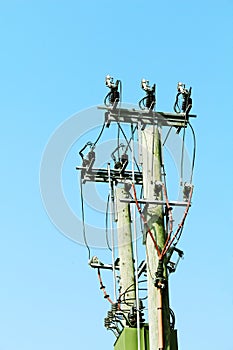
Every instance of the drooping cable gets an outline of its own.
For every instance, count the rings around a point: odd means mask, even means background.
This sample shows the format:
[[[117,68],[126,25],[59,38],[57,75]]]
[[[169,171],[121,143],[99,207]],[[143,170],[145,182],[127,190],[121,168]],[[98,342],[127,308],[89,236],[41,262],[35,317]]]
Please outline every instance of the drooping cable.
[[[132,136],[133,137],[135,132],[137,129],[137,125],[136,125],[132,132],[132,134],[130,138],[127,143],[125,152],[127,152],[127,151],[132,140]]]
[[[168,196],[167,197],[167,192],[166,188],[164,184],[162,184],[163,191],[166,203],[166,208],[168,213],[169,219],[169,230],[166,241],[164,245],[164,247],[161,253],[162,258],[164,255],[164,251],[171,238],[171,237],[173,230],[173,222],[172,209],[169,203]]]
[[[106,209],[105,222],[105,233],[107,246],[110,251],[112,251],[112,249],[111,249],[108,237],[108,215],[109,207],[110,195],[108,194]]]
[[[120,129],[118,126],[117,131],[117,146],[118,160],[120,159]]]
[[[93,144],[95,147],[101,137],[103,133],[105,126],[105,120],[102,126],[101,130],[97,138]]]
[[[182,229],[186,218],[190,207],[191,205],[191,201],[193,190],[193,185],[190,190],[189,196],[186,208],[182,219],[175,233],[166,246],[166,248],[165,246],[162,253],[164,257],[167,252],[168,250],[171,246],[174,241],[178,236],[180,232]]]
[[[83,187],[81,175],[80,173],[80,188],[81,200],[81,204],[82,220],[83,235],[83,239],[86,247],[88,251],[88,258],[90,261],[91,253],[90,248],[88,244],[86,234],[85,219],[84,206],[83,191]]]
[[[174,311],[170,308],[169,307],[169,311],[171,319],[170,325],[171,329],[174,329],[175,327],[175,315]]]
[[[113,302],[106,291],[105,287],[103,283],[100,271],[100,267],[99,269],[98,267],[97,272],[100,285],[100,288],[103,292],[105,300],[106,298],[112,305],[113,303]]]
[[[164,146],[169,136],[172,129],[172,126],[171,126],[168,131],[164,140],[163,145]]]
[[[190,123],[189,121],[188,124],[191,129],[193,137],[193,150],[192,165],[191,170],[190,183],[192,183],[193,174],[194,170],[195,163],[196,151],[196,138],[194,130],[191,124]]]
[[[120,79],[119,82],[120,89],[119,94],[119,101],[118,116],[118,120],[119,120],[121,111],[122,95],[122,83]],[[117,123],[118,126],[117,131],[117,139],[118,155],[118,159],[120,159],[120,155],[119,151],[120,147],[120,134],[119,121]]]
[[[120,304],[125,301],[125,294],[127,293],[135,290],[134,287],[134,283],[131,284],[119,295],[118,300],[118,304]],[[138,284],[147,282],[146,278],[145,280],[138,281]],[[147,288],[144,289],[139,287],[139,290],[147,290]],[[124,300],[122,302],[122,298],[123,296]]]
[[[183,128],[182,146],[181,152],[181,156],[180,171],[180,184],[182,187],[183,183],[183,172],[184,160],[184,156],[185,140],[185,128]]]
[[[119,122],[118,123],[117,122],[118,126],[120,129],[128,145],[128,147],[132,153],[132,149],[130,145],[127,137],[124,131]],[[136,158],[134,156],[134,161],[136,166],[139,173],[141,173],[141,171],[137,162]]]
[[[106,96],[105,95],[104,101],[104,105],[107,107],[109,107],[109,103],[108,105],[107,101],[111,94],[111,92],[110,90]]]
[[[178,243],[180,239],[183,232],[184,226],[181,227],[183,228],[181,228],[179,233],[176,237],[176,242],[174,244],[175,247]]]
[[[151,177],[153,180],[154,176],[154,164],[155,156],[154,158],[155,146],[155,126],[153,123],[153,131],[152,135],[153,135],[152,139],[151,152],[149,153],[151,156]],[[146,139],[146,136],[145,137]]]

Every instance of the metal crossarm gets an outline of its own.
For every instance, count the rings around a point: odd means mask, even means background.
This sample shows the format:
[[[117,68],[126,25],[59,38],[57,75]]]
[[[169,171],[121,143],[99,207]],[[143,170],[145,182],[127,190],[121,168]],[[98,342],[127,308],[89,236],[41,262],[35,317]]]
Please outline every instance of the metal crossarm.
[[[162,205],[166,205],[167,203],[166,201],[162,200],[152,200],[138,199],[137,202],[143,204],[149,204]],[[183,201],[169,201],[169,205],[172,206],[182,206],[186,207],[187,206],[187,202]],[[131,199],[124,198],[120,199],[120,202],[135,203],[135,200]]]
[[[76,167],[77,170],[81,170],[82,172],[82,177],[83,183],[88,182],[105,182],[105,183],[109,181],[109,175],[107,170],[105,169],[93,169],[92,167],[91,171],[86,171],[86,167]],[[120,183],[124,183],[128,181],[132,181],[132,172],[130,171],[124,171],[124,174],[123,174],[117,170],[110,169],[111,180]],[[135,182],[138,185],[142,185],[142,174],[138,172],[134,172]]]
[[[151,110],[145,111],[133,109],[117,108],[111,108],[104,106],[98,106],[98,109],[107,110],[105,116],[106,126],[109,127],[111,122],[137,124],[140,122],[143,129],[147,125],[173,126],[176,127],[186,127],[190,118],[195,118],[197,115],[188,115],[185,113],[178,113],[160,112],[156,112]]]

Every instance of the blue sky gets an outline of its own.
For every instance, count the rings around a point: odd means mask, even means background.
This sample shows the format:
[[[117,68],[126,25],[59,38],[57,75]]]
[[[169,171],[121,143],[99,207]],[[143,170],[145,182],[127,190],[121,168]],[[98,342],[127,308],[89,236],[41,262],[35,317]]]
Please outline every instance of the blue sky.
[[[44,209],[40,194],[39,175],[42,154],[51,135],[58,126],[72,115],[82,110],[101,103],[106,93],[104,78],[107,73],[123,80],[123,101],[136,103],[142,96],[138,81],[144,76],[157,84],[158,110],[172,110],[177,82],[182,81],[193,88],[193,112],[199,115],[193,123],[198,143],[194,181],[195,191],[191,210],[180,246],[185,252],[185,260],[181,262],[176,274],[171,278],[171,302],[177,318],[180,349],[233,349],[230,339],[232,331],[233,292],[232,271],[233,265],[232,230],[233,220],[232,191],[232,119],[233,41],[233,5],[230,0],[216,1],[175,2],[135,1],[119,1],[115,3],[108,1],[14,0],[0,0],[1,50],[0,54],[1,120],[1,225],[0,262],[1,277],[0,290],[0,350],[91,349],[101,350],[113,347],[114,336],[103,328],[103,319],[109,307],[100,292],[96,275],[88,266],[86,249],[63,236],[51,222]],[[68,191],[73,192],[72,203],[79,202],[74,159],[78,162],[77,149],[73,147],[74,154],[70,156],[70,168],[64,179],[69,182]]]

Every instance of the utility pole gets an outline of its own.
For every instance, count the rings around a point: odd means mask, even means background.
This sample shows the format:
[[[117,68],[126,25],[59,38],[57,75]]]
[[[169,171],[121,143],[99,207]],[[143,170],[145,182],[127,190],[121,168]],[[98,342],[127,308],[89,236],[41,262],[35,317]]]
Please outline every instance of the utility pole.
[[[125,188],[121,186],[116,188],[116,209],[117,219],[118,245],[119,266],[120,272],[120,294],[126,291],[123,299],[128,300],[128,305],[126,304],[122,307],[122,311],[129,313],[131,308],[134,304],[135,300],[135,282],[134,263],[133,259],[132,238],[131,225],[130,208],[128,203],[121,202],[120,199],[125,198],[129,198],[129,192]],[[123,322],[125,323],[125,319]]]
[[[148,311],[149,331],[150,349],[159,349],[170,350],[170,337],[169,314],[169,310],[168,291],[163,291],[159,288],[155,288],[155,278],[158,267],[158,255],[151,237],[147,233],[146,240],[147,274],[148,278]],[[153,126],[145,129],[142,133],[143,165],[143,178],[144,198],[148,200],[153,201],[157,199],[161,200],[162,196],[160,183],[162,182],[162,177],[161,173],[162,165],[161,132],[158,126]],[[163,249],[165,241],[164,215],[162,205],[149,204],[147,210],[147,220],[148,224],[160,250]],[[164,268],[164,273],[166,276],[166,268]],[[161,297],[162,299],[162,306],[161,303]]]
[[[79,153],[83,162],[81,167],[76,168],[81,171],[81,183],[94,182],[109,184],[111,194],[111,209],[115,209],[114,214],[118,245],[116,250],[113,234],[112,238],[112,264],[103,264],[95,255],[89,262],[90,266],[98,270],[100,285],[106,300],[110,302],[111,308],[105,319],[105,327],[116,335],[114,350],[178,350],[177,332],[175,328],[175,316],[169,305],[169,285],[168,280],[169,274],[175,272],[179,260],[184,254],[176,246],[181,236],[184,223],[190,207],[193,189],[192,179],[195,156],[195,134],[188,119],[197,116],[189,114],[192,106],[191,87],[188,91],[183,83],[178,83],[176,100],[174,106],[175,113],[159,112],[154,111],[156,100],[155,96],[156,86],[149,87],[149,81],[142,79],[141,86],[147,95],[139,101],[139,109],[117,107],[120,100],[121,80],[114,81],[109,74],[106,78],[106,85],[110,90],[104,100],[105,106],[97,107],[104,112],[104,125],[99,135],[94,143],[88,142]],[[183,170],[182,156],[184,148],[185,131],[190,125],[194,142],[193,158],[190,181],[183,184],[184,201],[168,201],[162,151],[161,131],[163,127],[170,127],[167,137],[173,127],[179,135],[180,129],[184,130],[181,154],[181,162]],[[114,123],[118,129],[117,147],[111,154],[114,166],[108,160],[108,168],[94,169],[95,146],[100,139],[104,128],[108,128]],[[138,246],[136,221],[131,224],[131,209],[133,205],[134,219],[136,218],[136,209],[144,224],[144,260],[138,263]],[[100,274],[102,270],[113,272],[114,294],[114,302],[107,293]],[[176,229],[173,228],[172,206],[180,206],[184,208],[184,214]],[[137,129],[138,136],[140,160],[136,160],[134,149],[134,133]],[[127,137],[122,127],[125,124],[131,125],[131,137]],[[144,320],[144,302],[147,303],[148,321]],[[126,145],[120,143],[119,136],[121,132],[125,139]],[[137,198],[137,188],[143,189],[143,196]],[[85,157],[83,153],[87,147],[91,147],[89,152]],[[129,164],[129,155],[131,157],[132,170],[127,169]],[[113,233],[113,212],[111,212],[111,229]],[[171,258],[174,258],[173,253],[178,255],[178,259],[175,263]],[[116,288],[118,282],[119,287],[117,296]],[[140,286],[144,286],[147,281],[147,288]]]

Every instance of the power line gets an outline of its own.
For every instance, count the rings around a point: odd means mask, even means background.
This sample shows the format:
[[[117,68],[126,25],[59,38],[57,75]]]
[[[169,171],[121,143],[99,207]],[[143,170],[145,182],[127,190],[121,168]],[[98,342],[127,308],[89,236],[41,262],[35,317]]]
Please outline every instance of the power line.
[[[102,128],[96,140],[93,144],[95,147],[101,137],[103,133],[105,126],[105,120],[102,126]]]
[[[192,183],[193,174],[194,170],[195,163],[196,151],[196,139],[195,132],[191,124],[190,123],[189,121],[188,124],[191,129],[193,137],[193,144],[194,142],[193,148],[193,152],[192,163],[191,172],[190,183]]]
[[[108,214],[109,208],[110,194],[108,194],[107,201],[106,209],[105,220],[105,234],[107,246],[110,251],[112,251],[112,249],[111,249],[108,237]]]
[[[85,222],[84,205],[83,195],[83,191],[81,175],[80,173],[80,187],[81,199],[81,203],[82,219],[83,235],[84,242],[86,247],[88,251],[88,257],[89,261],[91,257],[91,253],[90,248],[87,241],[86,233]]]

